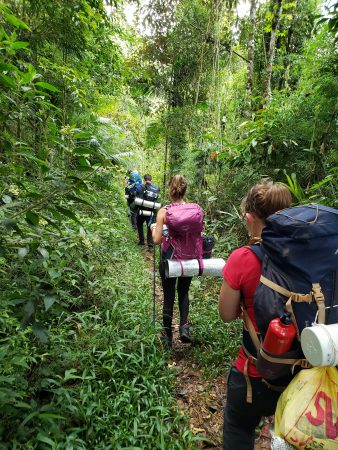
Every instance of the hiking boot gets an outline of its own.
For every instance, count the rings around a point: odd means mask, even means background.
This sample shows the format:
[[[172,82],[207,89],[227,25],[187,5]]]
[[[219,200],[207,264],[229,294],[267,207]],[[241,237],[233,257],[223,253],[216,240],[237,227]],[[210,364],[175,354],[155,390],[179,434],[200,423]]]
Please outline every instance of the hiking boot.
[[[172,337],[167,336],[167,335],[163,333],[160,335],[160,339],[163,346],[165,350],[172,350]]]
[[[148,249],[151,250],[155,247],[154,246],[153,244],[148,244]]]
[[[183,324],[185,325],[180,326],[179,331],[180,339],[182,343],[191,343],[192,341],[192,340],[190,336],[189,325],[187,324]]]

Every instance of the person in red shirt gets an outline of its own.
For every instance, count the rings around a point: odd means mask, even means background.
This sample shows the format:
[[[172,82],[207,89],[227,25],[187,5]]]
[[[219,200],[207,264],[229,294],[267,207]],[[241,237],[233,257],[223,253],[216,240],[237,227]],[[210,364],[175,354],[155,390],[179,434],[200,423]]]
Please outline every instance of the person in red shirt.
[[[244,322],[243,333],[243,342],[234,365],[230,370],[227,382],[227,399],[224,411],[224,432],[223,450],[254,450],[255,429],[262,417],[274,414],[280,390],[265,382],[256,368],[253,359],[247,356],[248,352],[245,346],[247,331]],[[244,301],[246,310],[257,332],[253,306],[254,293],[259,283],[261,272],[261,262],[254,252],[246,246],[233,251],[225,264],[223,271],[223,281],[220,294],[219,307],[220,316],[224,322],[229,322],[241,316]],[[262,180],[251,188],[243,202],[243,216],[252,244],[259,241],[268,216],[282,209],[290,207],[292,199],[289,190],[283,185],[267,180]],[[285,380],[280,380],[276,384],[285,385]]]

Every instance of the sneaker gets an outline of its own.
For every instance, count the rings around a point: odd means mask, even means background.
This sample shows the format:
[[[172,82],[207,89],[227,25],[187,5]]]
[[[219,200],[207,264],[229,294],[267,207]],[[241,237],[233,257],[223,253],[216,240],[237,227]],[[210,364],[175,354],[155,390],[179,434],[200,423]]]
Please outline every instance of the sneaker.
[[[180,339],[182,343],[191,343],[192,341],[192,340],[190,336],[189,325],[187,324],[183,324],[185,325],[180,326],[179,331]]]

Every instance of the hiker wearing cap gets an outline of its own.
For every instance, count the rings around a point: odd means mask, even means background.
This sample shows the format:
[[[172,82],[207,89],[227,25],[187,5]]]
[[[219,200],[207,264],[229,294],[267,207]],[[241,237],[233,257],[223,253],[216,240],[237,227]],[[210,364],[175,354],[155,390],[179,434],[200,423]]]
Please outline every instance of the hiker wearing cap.
[[[227,396],[224,414],[224,450],[232,450],[236,448],[243,450],[254,450],[255,429],[264,415],[266,417],[274,414],[278,398],[281,392],[279,388],[290,380],[276,379],[274,385],[265,382],[255,365],[255,361],[247,356],[246,341],[247,325],[243,330],[243,344],[239,351],[235,362],[229,373],[227,383]],[[241,317],[242,312],[248,315],[257,332],[257,327],[254,315],[253,301],[255,292],[260,280],[262,266],[259,258],[247,245],[233,251],[229,257],[223,270],[223,283],[221,288],[219,304],[219,312],[223,322],[229,322]],[[275,184],[267,180],[263,180],[250,189],[247,196],[243,202],[243,217],[252,243],[259,241],[268,216],[291,205],[291,195],[288,189],[282,184]]]
[[[203,212],[199,205],[192,203],[186,203],[185,198],[187,187],[186,179],[180,175],[176,175],[172,177],[169,186],[169,196],[171,203],[165,207],[161,208],[158,213],[156,223],[151,225],[153,240],[155,244],[161,244],[161,258],[159,270],[161,277],[164,297],[163,306],[163,325],[164,329],[161,337],[167,348],[171,348],[173,335],[172,330],[173,311],[176,288],[178,295],[180,322],[179,332],[181,342],[190,344],[191,340],[188,321],[189,305],[189,289],[192,277],[165,278],[164,262],[169,259],[183,260],[196,259],[201,259],[203,248],[201,233],[203,229]]]
[[[147,243],[148,249],[153,249],[153,243],[152,234],[149,226],[153,223],[155,215],[155,209],[150,207],[146,207],[142,205],[138,210],[137,217],[137,227],[139,239],[138,245],[145,245],[144,230],[144,222],[147,226]],[[144,174],[144,182],[141,187],[137,196],[138,197],[152,203],[156,202],[159,196],[160,188],[156,185],[152,183],[152,176],[149,174]]]

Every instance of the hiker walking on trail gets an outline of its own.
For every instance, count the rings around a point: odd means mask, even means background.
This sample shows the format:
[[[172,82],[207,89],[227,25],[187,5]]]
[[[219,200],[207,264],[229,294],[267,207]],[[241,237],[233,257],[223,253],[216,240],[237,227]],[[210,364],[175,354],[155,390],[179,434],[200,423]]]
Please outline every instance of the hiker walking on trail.
[[[128,175],[127,184],[125,188],[125,193],[128,197],[127,198],[127,202],[130,212],[131,223],[133,228],[137,231],[137,214],[138,208],[134,206],[134,201],[139,192],[142,185],[142,180],[137,170],[128,169]]]
[[[137,218],[137,227],[139,239],[138,245],[145,245],[144,230],[144,222],[147,226],[147,241],[148,249],[153,249],[153,243],[152,235],[150,227],[154,220],[155,209],[150,207],[143,206],[138,209]],[[141,187],[139,192],[137,196],[138,197],[152,203],[156,202],[159,196],[160,188],[156,185],[152,183],[152,176],[149,174],[144,174],[144,183]]]
[[[242,450],[254,450],[255,429],[263,416],[267,417],[274,414],[278,398],[281,392],[280,386],[286,385],[290,380],[278,378],[273,383],[266,383],[257,369],[252,358],[247,356],[247,350],[245,346],[247,342],[247,335],[246,326],[243,330],[243,344],[239,351],[238,356],[228,375],[227,388],[227,397],[224,415],[224,450],[232,450],[236,448]],[[253,301],[255,292],[260,280],[262,266],[258,257],[247,245],[232,252],[223,270],[224,281],[221,288],[219,304],[219,312],[223,322],[230,322],[241,316],[241,307],[245,308],[244,314],[248,315],[257,332],[257,327],[254,315]],[[243,217],[252,243],[259,240],[268,216],[282,209],[290,207],[292,198],[289,190],[281,184],[275,184],[267,180],[263,180],[252,187],[243,203]]]
[[[203,230],[203,211],[199,205],[185,202],[185,196],[187,188],[187,183],[184,177],[180,175],[176,175],[172,177],[169,186],[169,196],[171,203],[158,211],[156,224],[151,225],[153,238],[155,244],[161,244],[161,258],[159,270],[161,277],[164,296],[163,309],[163,324],[164,330],[162,336],[163,341],[168,348],[172,348],[172,342],[173,336],[172,329],[173,311],[175,299],[175,292],[177,287],[180,318],[180,322],[179,333],[181,342],[190,344],[191,340],[188,321],[189,305],[189,288],[193,277],[166,278],[164,269],[165,261],[169,259],[183,260],[198,259],[202,259],[202,240],[201,233]]]

